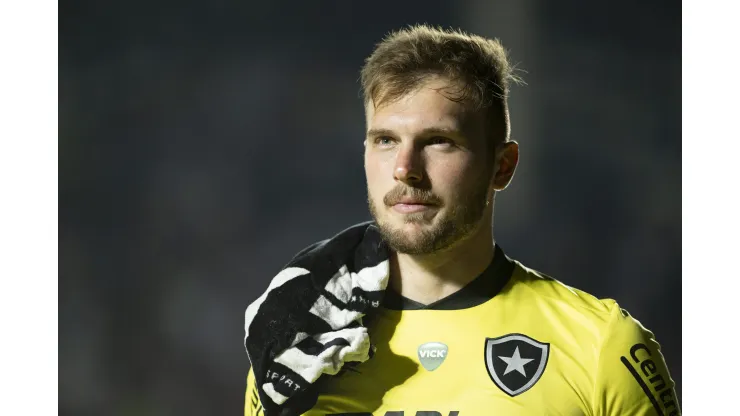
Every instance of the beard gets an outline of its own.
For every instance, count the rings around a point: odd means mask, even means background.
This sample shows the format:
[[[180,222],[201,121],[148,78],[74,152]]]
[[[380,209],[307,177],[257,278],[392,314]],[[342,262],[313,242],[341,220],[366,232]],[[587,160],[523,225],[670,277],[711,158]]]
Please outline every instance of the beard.
[[[411,187],[400,184],[383,197],[383,204],[387,207],[392,207],[401,197],[411,197],[421,202],[433,204],[433,208],[413,213],[401,214],[403,224],[419,224],[415,231],[406,231],[400,226],[395,226],[388,220],[384,221],[380,214],[379,207],[375,204],[368,191],[368,203],[370,212],[376,223],[382,237],[391,249],[399,253],[413,255],[423,255],[442,251],[449,248],[473,234],[480,227],[488,203],[488,180],[480,180],[475,183],[472,188],[462,195],[457,196],[448,203],[443,205],[441,200],[429,191]],[[443,211],[441,207],[449,207]]]

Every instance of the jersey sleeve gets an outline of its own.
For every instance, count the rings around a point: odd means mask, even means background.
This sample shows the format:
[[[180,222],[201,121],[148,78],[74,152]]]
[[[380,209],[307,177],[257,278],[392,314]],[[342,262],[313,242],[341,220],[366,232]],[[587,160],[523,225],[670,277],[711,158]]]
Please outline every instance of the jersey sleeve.
[[[258,392],[256,387],[254,374],[252,369],[250,368],[247,378],[247,386],[245,396],[245,416],[264,416],[264,411],[259,398]]]
[[[680,415],[679,404],[675,394],[674,382],[671,378],[659,345],[652,333],[644,327],[624,310],[614,303],[608,328],[602,339],[595,381],[594,402],[594,414],[600,416],[614,415],[665,416]]]

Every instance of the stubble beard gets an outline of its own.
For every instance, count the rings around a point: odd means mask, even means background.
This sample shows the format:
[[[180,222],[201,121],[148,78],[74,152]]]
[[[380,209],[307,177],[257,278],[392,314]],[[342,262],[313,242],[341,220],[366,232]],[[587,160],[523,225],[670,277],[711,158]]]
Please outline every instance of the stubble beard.
[[[387,215],[401,215],[403,224],[418,224],[414,231],[408,231],[385,220],[379,211],[378,207],[368,193],[368,203],[370,212],[376,223],[382,237],[391,249],[399,253],[413,255],[422,255],[435,253],[446,250],[469,237],[482,225],[483,216],[488,205],[488,181],[480,181],[463,197],[441,206],[435,206],[436,212],[423,211],[415,213],[403,214],[388,213]],[[445,206],[452,206],[449,210],[445,211],[438,209]],[[408,189],[413,193],[422,191]],[[393,209],[384,203],[384,208]]]

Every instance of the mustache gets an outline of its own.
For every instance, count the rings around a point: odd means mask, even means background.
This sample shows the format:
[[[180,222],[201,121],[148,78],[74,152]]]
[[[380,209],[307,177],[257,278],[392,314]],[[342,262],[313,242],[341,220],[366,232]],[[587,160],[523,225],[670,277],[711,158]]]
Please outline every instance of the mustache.
[[[397,186],[383,197],[383,201],[386,206],[392,206],[400,203],[403,198],[410,198],[423,204],[439,205],[442,201],[430,191],[423,190],[418,188],[413,188],[402,186]]]

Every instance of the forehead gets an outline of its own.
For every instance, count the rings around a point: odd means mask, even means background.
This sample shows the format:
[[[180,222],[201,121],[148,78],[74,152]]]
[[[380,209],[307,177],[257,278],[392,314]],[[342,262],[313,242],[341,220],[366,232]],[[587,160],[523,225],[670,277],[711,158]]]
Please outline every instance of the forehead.
[[[401,134],[411,134],[431,127],[435,128],[455,130],[472,135],[478,133],[482,133],[483,122],[481,113],[470,109],[465,105],[448,98],[450,89],[455,86],[446,81],[438,79],[432,79],[414,91],[398,99],[381,105],[376,108],[370,102],[366,107],[366,119],[367,129],[388,129]]]

